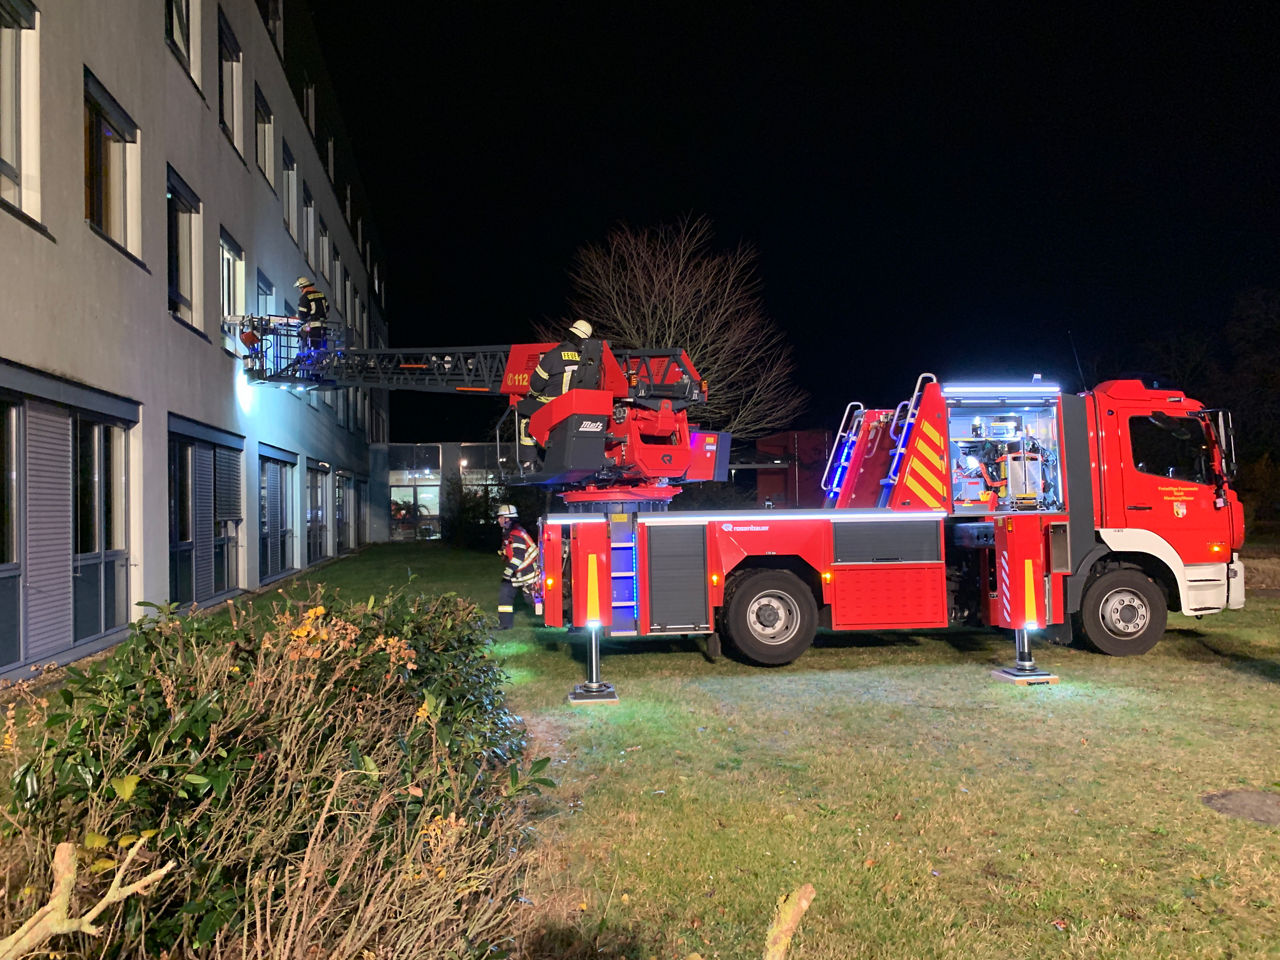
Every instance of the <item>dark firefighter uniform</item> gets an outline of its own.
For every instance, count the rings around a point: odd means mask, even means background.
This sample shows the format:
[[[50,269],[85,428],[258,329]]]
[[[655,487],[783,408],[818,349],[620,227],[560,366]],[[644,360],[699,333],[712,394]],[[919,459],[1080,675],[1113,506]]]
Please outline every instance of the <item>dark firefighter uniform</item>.
[[[320,349],[324,347],[329,306],[327,298],[323,292],[310,285],[301,289],[298,316],[301,321],[304,337],[311,349]]]
[[[504,630],[512,628],[514,620],[514,604],[517,594],[534,584],[538,575],[538,547],[533,539],[514,518],[506,527],[502,551],[507,560],[503,573],[498,603],[499,629]]]
[[[541,406],[562,395],[568,391],[571,380],[581,361],[581,354],[584,342],[591,334],[591,325],[581,320],[574,323],[570,329],[570,338],[543,354],[530,379],[530,388],[527,397],[518,405],[519,421],[518,437],[522,453],[522,459],[526,459],[525,454],[536,455],[536,444],[528,429],[529,419]]]

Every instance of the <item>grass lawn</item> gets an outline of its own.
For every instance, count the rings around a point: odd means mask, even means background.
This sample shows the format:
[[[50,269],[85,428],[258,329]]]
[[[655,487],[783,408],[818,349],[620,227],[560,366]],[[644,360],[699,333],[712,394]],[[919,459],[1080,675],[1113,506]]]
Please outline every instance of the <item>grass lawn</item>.
[[[1171,615],[1169,637],[1145,658],[1113,659],[1068,648],[1036,648],[1041,664],[1061,674],[1057,687],[1022,689],[991,680],[990,667],[1011,660],[1011,646],[994,634],[966,631],[821,636],[816,647],[791,666],[765,670],[726,659],[709,664],[692,642],[605,644],[603,677],[618,686],[621,704],[570,708],[564,696],[583,674],[583,647],[521,613],[496,645],[511,677],[510,694],[560,783],[540,807],[541,862],[526,891],[525,957],[758,957],[776,897],[807,881],[818,891],[790,954],[793,958],[1040,957],[1246,957],[1280,951],[1280,828],[1225,817],[1203,804],[1202,795],[1237,787],[1280,790],[1280,601],[1263,596],[1242,610],[1198,621]],[[378,546],[315,573],[332,589],[359,598],[415,574],[424,590],[458,590],[493,608],[501,561],[432,545]]]

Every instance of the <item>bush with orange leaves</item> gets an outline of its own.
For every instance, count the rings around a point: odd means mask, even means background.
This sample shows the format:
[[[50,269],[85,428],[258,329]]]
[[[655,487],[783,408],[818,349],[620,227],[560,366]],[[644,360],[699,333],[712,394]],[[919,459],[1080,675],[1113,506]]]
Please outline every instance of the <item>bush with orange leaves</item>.
[[[142,898],[130,898],[99,918],[100,938],[75,933],[55,948],[66,952],[207,957],[481,956],[502,939],[523,860],[522,797],[538,788],[543,761],[521,780],[522,727],[504,706],[501,671],[489,655],[486,618],[473,603],[453,595],[428,597],[401,590],[360,603],[335,603],[319,593],[300,604],[277,601],[270,609],[230,607],[230,618],[183,617],[157,607],[107,659],[70,673],[66,684],[42,703],[33,691],[17,691],[40,738],[30,748],[5,740],[14,791],[5,814],[6,893],[0,936],[15,928],[50,896],[52,851],[62,840],[77,843],[83,867],[74,897],[89,903],[101,896],[135,843],[147,843],[132,870],[173,859],[179,864]]]

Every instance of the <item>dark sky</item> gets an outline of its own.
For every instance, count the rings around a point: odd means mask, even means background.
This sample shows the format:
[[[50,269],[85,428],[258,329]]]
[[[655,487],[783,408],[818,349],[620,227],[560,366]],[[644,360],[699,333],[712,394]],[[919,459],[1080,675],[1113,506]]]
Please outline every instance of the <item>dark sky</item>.
[[[848,399],[889,406],[904,398],[922,369],[952,377],[1045,374],[1078,389],[1066,328],[1087,361],[1140,366],[1142,341],[1224,321],[1238,292],[1252,285],[1280,286],[1280,80],[1278,15],[1272,4],[1152,5],[1146,15],[941,4],[935,11],[905,4],[867,14],[837,5],[685,2],[536,4],[365,2],[353,19],[349,3],[312,2],[388,258],[392,342],[398,345],[488,344],[527,340],[533,320],[564,315],[571,255],[621,221],[646,227],[691,213],[709,216],[725,247],[745,241],[758,250],[766,308],[797,346],[801,384],[814,395],[804,425],[834,424]],[[392,439],[427,440],[475,436],[493,413],[484,401],[401,396],[392,399]]]

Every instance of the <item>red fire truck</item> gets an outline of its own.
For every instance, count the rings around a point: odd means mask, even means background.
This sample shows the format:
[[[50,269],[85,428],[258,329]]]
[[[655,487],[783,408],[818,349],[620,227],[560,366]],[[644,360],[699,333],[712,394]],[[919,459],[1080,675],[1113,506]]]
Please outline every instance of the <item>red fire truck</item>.
[[[1093,647],[1118,657],[1145,653],[1163,636],[1168,609],[1198,616],[1244,605],[1244,570],[1238,556],[1244,537],[1243,511],[1232,487],[1234,452],[1230,417],[1173,390],[1153,389],[1136,380],[1109,381],[1082,395],[1066,394],[1051,384],[943,384],[925,373],[910,398],[891,410],[848,405],[824,479],[827,509],[646,513],[642,504],[619,502],[611,513],[566,495],[567,511],[546,516],[541,532],[546,623],[553,626],[588,626],[612,636],[707,634],[711,643],[723,636],[751,661],[768,665],[789,663],[808,649],[818,630],[898,630],[977,624],[1015,631],[1020,668],[1032,672],[1025,632],[1036,630],[1067,642],[1076,623]]]

